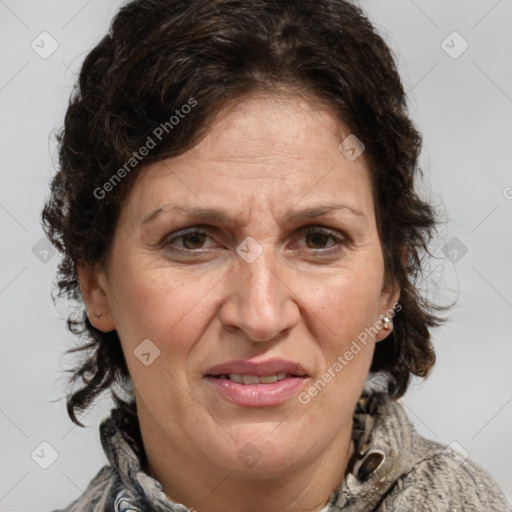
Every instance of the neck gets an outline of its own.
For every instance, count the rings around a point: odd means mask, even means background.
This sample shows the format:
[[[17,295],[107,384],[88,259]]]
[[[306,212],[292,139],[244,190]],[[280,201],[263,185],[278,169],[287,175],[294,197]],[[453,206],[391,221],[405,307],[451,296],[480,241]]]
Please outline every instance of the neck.
[[[143,412],[139,418],[148,463],[144,470],[161,484],[166,495],[171,502],[181,503],[189,508],[202,512],[230,512],[234,510],[243,510],[247,512],[259,512],[263,510],[277,510],[285,512],[317,512],[325,506],[334,490],[343,483],[353,451],[352,436],[352,419],[319,455],[311,459],[296,463],[293,468],[278,473],[270,468],[257,472],[253,469],[250,473],[221,467],[213,461],[196,460],[197,455],[183,451],[178,444],[158,430]]]

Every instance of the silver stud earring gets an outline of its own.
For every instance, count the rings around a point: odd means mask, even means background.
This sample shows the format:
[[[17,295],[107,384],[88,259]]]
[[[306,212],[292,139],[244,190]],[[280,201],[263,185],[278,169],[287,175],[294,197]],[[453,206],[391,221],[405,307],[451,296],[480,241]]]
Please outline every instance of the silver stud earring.
[[[391,320],[386,314],[383,319],[383,325],[384,329],[389,329],[391,325]]]
[[[95,315],[98,319],[99,318],[101,317],[101,313],[95,313]]]

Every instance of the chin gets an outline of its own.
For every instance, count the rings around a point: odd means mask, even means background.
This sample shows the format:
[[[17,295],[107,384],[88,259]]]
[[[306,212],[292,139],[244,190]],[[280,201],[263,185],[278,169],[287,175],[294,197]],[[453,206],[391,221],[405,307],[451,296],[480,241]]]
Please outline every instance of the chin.
[[[268,479],[269,473],[274,477],[278,478],[281,476],[289,473],[293,466],[297,465],[297,457],[296,448],[290,448],[288,451],[285,447],[281,447],[279,451],[275,450],[261,450],[253,444],[249,442],[238,450],[236,459],[233,462],[233,466],[229,469],[242,473],[246,473],[248,477],[254,479],[255,476],[260,474],[263,479]]]
[[[279,434],[276,422],[240,426],[236,433],[230,431],[234,441],[233,449],[235,457],[231,458],[232,470],[243,471],[250,471],[253,476],[259,472],[268,477],[268,471],[275,475],[281,472],[286,472],[297,463],[298,455],[297,446],[305,447],[296,442],[297,437],[287,433]]]

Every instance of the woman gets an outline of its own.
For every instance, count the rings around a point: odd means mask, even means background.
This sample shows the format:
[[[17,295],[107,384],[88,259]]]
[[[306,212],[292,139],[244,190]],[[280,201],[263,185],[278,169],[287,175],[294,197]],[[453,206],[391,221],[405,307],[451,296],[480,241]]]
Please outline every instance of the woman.
[[[67,511],[311,511],[509,510],[504,495],[486,471],[445,446],[418,435],[397,399],[405,394],[411,375],[427,376],[435,360],[429,330],[440,324],[439,309],[420,296],[413,285],[421,270],[421,257],[435,228],[435,211],[414,193],[421,139],[407,115],[404,92],[390,51],[359,9],[342,0],[187,0],[139,0],[125,5],[114,18],[109,34],[87,56],[60,135],[60,167],[42,216],[47,235],[62,253],[59,292],[83,304],[83,317],[68,319],[69,328],[84,338],[86,355],[74,373],[75,390],[67,399],[72,420],[105,390],[113,391],[118,406],[100,428],[102,444],[109,461]]]

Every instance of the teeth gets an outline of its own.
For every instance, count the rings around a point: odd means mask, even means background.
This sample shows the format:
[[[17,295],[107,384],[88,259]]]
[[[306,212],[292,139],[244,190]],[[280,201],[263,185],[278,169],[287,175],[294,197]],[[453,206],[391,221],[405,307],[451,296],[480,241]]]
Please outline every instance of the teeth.
[[[278,378],[277,375],[272,375],[274,376],[260,376],[259,378],[259,382],[262,383],[266,384],[273,383],[277,382]]]
[[[259,380],[258,376],[244,375],[243,376],[243,383],[246,384],[258,384]]]
[[[278,373],[277,375],[263,376],[247,375],[233,374],[229,374],[227,377],[231,380],[241,384],[267,384],[274,383],[285,378],[287,374],[285,373]],[[222,375],[221,378],[225,378],[227,376]]]

